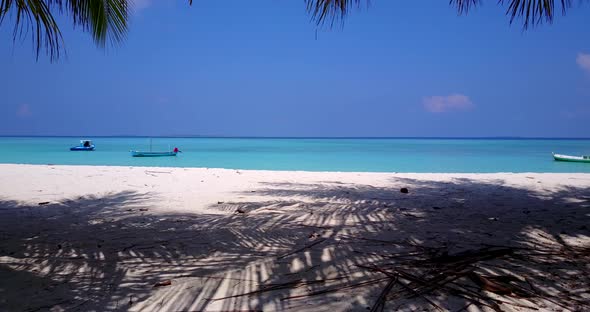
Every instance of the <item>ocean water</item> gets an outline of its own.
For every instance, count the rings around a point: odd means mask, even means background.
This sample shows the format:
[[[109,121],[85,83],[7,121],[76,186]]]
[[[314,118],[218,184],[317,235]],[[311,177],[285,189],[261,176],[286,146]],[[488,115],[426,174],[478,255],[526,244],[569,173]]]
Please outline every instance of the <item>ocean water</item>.
[[[153,151],[164,151],[177,146],[184,152],[175,157],[149,158],[134,158],[130,156],[130,149],[149,150],[150,139],[134,137],[88,137],[97,145],[94,152],[71,152],[68,148],[78,144],[80,138],[62,137],[0,137],[0,163],[32,164],[96,165],[223,168],[240,169],[375,172],[432,172],[455,173],[474,172],[478,173],[495,172],[581,172],[590,173],[590,163],[571,163],[554,161],[550,152],[578,155],[590,155],[590,140],[542,139],[342,139],[319,139],[291,138],[287,139],[261,138],[152,138]]]

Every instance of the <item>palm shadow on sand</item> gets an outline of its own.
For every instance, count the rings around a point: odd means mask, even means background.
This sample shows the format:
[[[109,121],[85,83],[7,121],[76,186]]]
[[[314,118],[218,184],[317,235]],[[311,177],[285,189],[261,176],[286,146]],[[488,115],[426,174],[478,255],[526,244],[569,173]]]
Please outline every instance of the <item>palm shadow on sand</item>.
[[[328,310],[408,310],[513,309],[530,310],[551,307],[568,310],[589,309],[590,188],[566,187],[549,191],[531,177],[531,188],[527,189],[506,185],[503,181],[484,182],[466,179],[443,182],[395,178],[387,188],[327,181],[315,184],[267,183],[254,191],[237,194],[241,201],[210,205],[211,214],[152,213],[152,198],[158,194],[128,192],[66,199],[45,205],[28,205],[8,200],[0,201],[0,299],[0,310],[19,311],[38,311],[61,308],[75,311],[132,310],[141,311]],[[526,289],[508,295],[477,283],[477,277],[487,278],[483,282],[502,282]],[[157,282],[171,280],[171,286],[155,287]],[[409,188],[409,194],[399,193],[400,186]],[[441,286],[445,276],[456,278]],[[514,280],[492,280],[493,275]]]

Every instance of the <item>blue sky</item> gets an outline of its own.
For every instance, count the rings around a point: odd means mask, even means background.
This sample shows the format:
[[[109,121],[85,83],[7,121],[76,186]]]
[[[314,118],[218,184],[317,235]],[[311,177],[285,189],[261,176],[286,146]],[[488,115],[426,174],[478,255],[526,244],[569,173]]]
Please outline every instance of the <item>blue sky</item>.
[[[143,1],[132,17],[128,37],[120,47],[96,48],[89,35],[73,28],[63,17],[60,22],[66,43],[67,57],[52,65],[44,56],[37,63],[29,40],[12,44],[11,30],[4,25],[0,33],[0,86],[0,135],[146,135],[283,136],[462,136],[590,137],[590,40],[589,5],[574,9],[551,25],[545,25],[523,32],[520,23],[510,26],[502,8],[489,1],[466,16],[460,16],[443,1],[400,1],[372,0],[370,7],[350,14],[343,27],[317,29],[306,13],[303,1],[196,1],[191,8],[183,1],[161,0]]]

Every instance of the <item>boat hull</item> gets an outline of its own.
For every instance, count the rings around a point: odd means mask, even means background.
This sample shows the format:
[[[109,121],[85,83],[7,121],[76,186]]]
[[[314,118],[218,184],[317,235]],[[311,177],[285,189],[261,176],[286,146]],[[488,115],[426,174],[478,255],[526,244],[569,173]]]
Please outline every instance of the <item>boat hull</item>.
[[[93,146],[87,147],[79,146],[75,146],[77,147],[72,147],[71,146],[70,151],[92,151],[96,148]]]
[[[175,156],[178,154],[175,152],[151,152],[135,151],[131,151],[131,156],[134,157],[160,157]]]
[[[590,163],[590,156],[574,156],[557,154],[553,154],[554,160],[559,161],[571,162],[575,162]]]

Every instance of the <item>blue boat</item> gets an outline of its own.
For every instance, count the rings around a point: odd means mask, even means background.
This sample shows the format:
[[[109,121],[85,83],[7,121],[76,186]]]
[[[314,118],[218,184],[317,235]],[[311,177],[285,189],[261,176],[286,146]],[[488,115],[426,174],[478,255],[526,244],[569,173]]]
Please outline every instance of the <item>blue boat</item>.
[[[70,151],[92,151],[95,149],[95,145],[89,140],[80,140],[80,144],[79,146],[75,146],[70,148]]]

